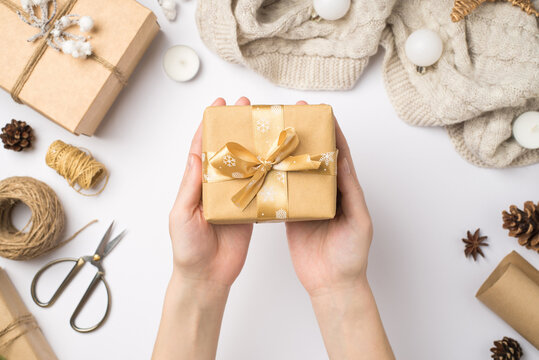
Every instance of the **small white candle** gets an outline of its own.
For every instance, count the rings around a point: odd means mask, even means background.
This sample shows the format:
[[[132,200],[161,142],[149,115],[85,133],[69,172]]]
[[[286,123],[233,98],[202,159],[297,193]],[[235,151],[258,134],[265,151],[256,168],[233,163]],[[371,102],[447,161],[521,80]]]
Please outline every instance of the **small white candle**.
[[[530,111],[524,113],[517,117],[513,124],[513,135],[517,142],[523,147],[529,149],[539,149],[539,112],[535,111]]]
[[[172,79],[179,82],[183,82],[188,81],[195,77],[199,70],[200,66],[200,59],[194,50],[187,46],[177,45],[168,49],[165,54],[163,60],[163,67],[167,75]]]
[[[345,16],[348,12],[350,8],[351,4],[351,0],[313,0],[313,5],[316,12],[320,17],[326,20],[337,20]]]

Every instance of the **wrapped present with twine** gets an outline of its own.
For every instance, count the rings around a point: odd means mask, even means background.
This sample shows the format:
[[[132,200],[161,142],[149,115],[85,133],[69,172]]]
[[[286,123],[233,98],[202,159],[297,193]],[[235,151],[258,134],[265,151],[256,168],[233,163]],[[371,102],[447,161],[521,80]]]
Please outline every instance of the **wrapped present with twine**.
[[[27,360],[57,360],[57,358],[46,340],[35,319],[28,311],[13,284],[10,280],[5,270],[0,267],[0,358],[4,358],[10,360],[22,359]]]
[[[75,134],[92,135],[116,98],[159,29],[155,16],[150,10],[133,0],[0,0],[0,87],[8,91],[16,102],[27,105]]]
[[[204,112],[202,153],[203,169],[203,208],[205,219],[212,223],[240,223],[294,221],[330,219],[335,216],[337,187],[337,152],[335,138],[334,116],[331,107],[327,105],[263,106],[232,106],[210,107]]]

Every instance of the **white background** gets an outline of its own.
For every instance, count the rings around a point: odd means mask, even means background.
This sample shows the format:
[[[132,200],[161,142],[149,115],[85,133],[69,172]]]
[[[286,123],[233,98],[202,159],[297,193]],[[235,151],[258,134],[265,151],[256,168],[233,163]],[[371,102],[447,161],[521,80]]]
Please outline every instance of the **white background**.
[[[74,136],[30,109],[14,103],[7,93],[0,93],[1,124],[13,118],[26,120],[34,127],[37,138],[33,150],[17,153],[0,149],[0,178],[29,175],[47,183],[58,193],[67,213],[66,237],[94,218],[101,220],[69,244],[40,258],[23,262],[0,259],[60,359],[149,359],[159,321],[163,297],[171,269],[171,250],[168,232],[168,215],[181,179],[191,139],[206,106],[220,95],[231,103],[244,94],[257,104],[290,104],[302,99],[312,103],[331,103],[349,142],[374,222],[375,236],[371,250],[368,274],[389,337],[398,359],[489,359],[492,341],[508,335],[520,341],[529,360],[539,358],[538,351],[474,297],[476,291],[500,260],[514,248],[538,268],[539,256],[521,246],[502,229],[501,211],[513,204],[522,205],[525,200],[539,200],[539,166],[515,169],[493,170],[476,168],[459,157],[443,129],[409,127],[397,117],[384,90],[381,71],[383,51],[374,57],[354,90],[344,92],[302,92],[279,88],[244,67],[228,64],[206,49],[200,40],[194,23],[195,1],[180,2],[179,20],[168,24],[154,0],[144,0],[144,4],[157,12],[162,29],[94,137]],[[293,272],[282,224],[256,225],[246,265],[231,291],[223,323],[217,359],[225,360],[272,359],[328,359],[307,294]],[[31,300],[29,288],[34,273],[50,259],[91,254],[111,220],[118,220],[117,231],[127,227],[129,234],[104,263],[113,295],[112,314],[103,328],[92,334],[78,334],[69,327],[68,319],[93,274],[93,268],[85,272],[50,310],[37,307]],[[57,139],[89,149],[111,172],[110,182],[103,194],[92,198],[83,197],[71,189],[63,178],[46,166],[44,159],[49,143]],[[190,83],[175,83],[167,78],[161,67],[163,51],[175,44],[188,44],[198,52],[203,63],[199,76]],[[461,239],[467,230],[479,227],[490,238],[485,258],[475,262],[464,257]],[[102,313],[98,300],[82,315],[88,323]],[[15,221],[22,222],[25,215],[18,211]]]

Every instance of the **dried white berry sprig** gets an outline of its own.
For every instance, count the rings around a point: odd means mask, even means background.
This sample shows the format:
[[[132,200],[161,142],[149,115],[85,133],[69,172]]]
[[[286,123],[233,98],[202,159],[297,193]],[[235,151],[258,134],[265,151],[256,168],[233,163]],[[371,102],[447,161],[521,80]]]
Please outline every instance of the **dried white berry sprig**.
[[[41,31],[27,40],[31,42],[47,36],[47,44],[54,49],[65,53],[77,58],[85,58],[92,54],[92,50],[91,45],[85,36],[72,34],[65,30],[72,26],[79,26],[80,31],[84,33],[91,31],[94,25],[94,21],[91,17],[72,14],[65,15],[54,22],[53,30],[50,30],[52,20],[55,16],[57,11],[57,0],[21,0],[22,8],[26,12],[25,17],[21,12],[17,12],[20,19],[29,25],[37,28]],[[41,11],[41,19],[35,15],[35,7],[39,7]],[[49,5],[52,1],[52,11],[49,17]]]
[[[177,15],[177,11],[176,7],[177,5],[175,1],[173,0],[158,0],[158,2],[161,7],[166,18],[170,21],[174,21]]]

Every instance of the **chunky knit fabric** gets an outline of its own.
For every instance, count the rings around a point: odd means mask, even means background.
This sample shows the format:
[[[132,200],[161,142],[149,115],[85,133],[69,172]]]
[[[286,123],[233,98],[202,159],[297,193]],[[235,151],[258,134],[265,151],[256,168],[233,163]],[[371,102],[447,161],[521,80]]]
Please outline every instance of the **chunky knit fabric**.
[[[527,150],[518,145],[512,137],[512,123],[515,117],[526,111],[539,111],[539,29],[537,19],[507,2],[486,2],[460,22],[452,23],[450,15],[454,0],[352,0],[352,7],[345,17],[337,21],[328,21],[317,19],[310,0],[198,0],[197,21],[201,37],[208,47],[228,61],[248,66],[278,85],[300,89],[341,90],[353,87],[371,56],[376,52],[380,40],[386,51],[384,62],[384,79],[389,96],[399,116],[408,123],[421,126],[445,126],[458,152],[471,163],[485,167],[498,167],[519,166],[539,162],[539,150]],[[438,33],[443,41],[444,49],[441,59],[422,76],[405,56],[404,43],[411,32],[421,28],[428,28]]]
[[[251,68],[278,85],[299,89],[334,90],[342,90],[352,88],[361,74],[369,59],[377,50],[382,32],[386,25],[386,21],[396,0],[353,0],[349,13],[343,18],[336,21],[326,21],[316,17],[311,0],[199,0],[196,18],[201,37],[207,46],[227,61],[242,64]]]
[[[458,152],[475,165],[489,167],[501,167],[525,165],[539,161],[539,150],[527,150],[520,147],[512,137],[512,120],[522,112],[539,109],[539,31],[537,19],[506,2],[484,3],[465,19],[457,23],[452,23],[449,14],[454,2],[450,0],[399,0],[388,20],[388,28],[384,31],[382,43],[386,49],[384,64],[384,78],[389,96],[399,116],[410,124],[424,126],[442,125],[446,126]],[[444,50],[441,59],[422,76],[405,56],[404,44],[410,33],[419,28],[428,28],[437,32],[443,40]]]

